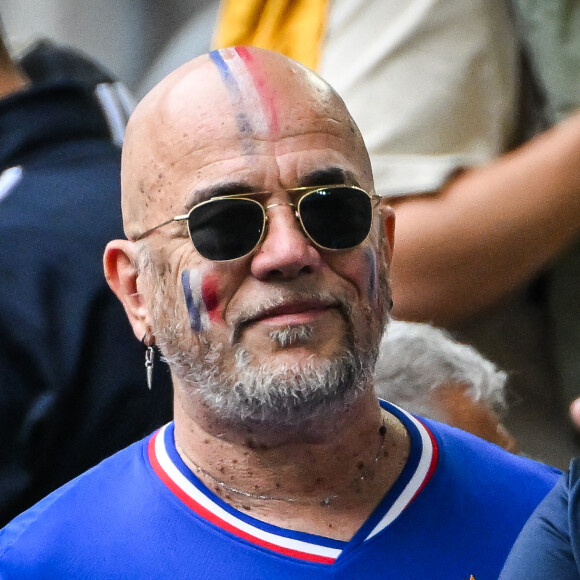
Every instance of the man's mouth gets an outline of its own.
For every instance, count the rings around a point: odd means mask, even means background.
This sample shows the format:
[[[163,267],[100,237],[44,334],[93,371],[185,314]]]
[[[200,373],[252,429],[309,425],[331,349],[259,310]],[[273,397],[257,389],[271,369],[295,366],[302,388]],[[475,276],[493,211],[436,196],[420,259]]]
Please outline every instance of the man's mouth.
[[[295,326],[315,324],[326,317],[335,314],[348,323],[350,316],[347,307],[338,296],[328,294],[323,296],[301,295],[297,293],[293,295],[281,296],[263,302],[245,310],[232,322],[234,329],[231,340],[232,344],[236,344],[246,329],[262,326],[267,332]]]
[[[251,326],[257,324],[265,324],[269,326],[290,326],[313,323],[332,309],[336,309],[339,305],[317,301],[300,301],[287,303],[263,310],[244,322],[244,326]]]

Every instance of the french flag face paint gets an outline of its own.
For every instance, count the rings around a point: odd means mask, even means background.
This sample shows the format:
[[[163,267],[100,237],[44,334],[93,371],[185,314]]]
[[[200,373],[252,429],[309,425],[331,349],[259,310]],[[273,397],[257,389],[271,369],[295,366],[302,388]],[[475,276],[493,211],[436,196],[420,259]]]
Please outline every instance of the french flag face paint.
[[[183,289],[191,327],[194,332],[200,332],[209,328],[210,322],[217,322],[222,319],[219,307],[218,289],[218,285],[216,277],[209,274],[205,276],[197,270],[184,270],[181,277]]]
[[[187,310],[188,310],[190,325],[192,330],[197,333],[208,328],[209,322],[209,316],[202,297],[202,287],[203,281],[201,272],[197,270],[183,270],[181,277]]]
[[[266,75],[249,50],[243,47],[237,47],[211,51],[210,57],[216,66],[229,95],[235,113],[239,134],[246,137],[277,134],[279,126],[276,105],[275,93],[267,81]],[[245,142],[248,149],[247,153],[252,153],[255,146],[251,140]]]

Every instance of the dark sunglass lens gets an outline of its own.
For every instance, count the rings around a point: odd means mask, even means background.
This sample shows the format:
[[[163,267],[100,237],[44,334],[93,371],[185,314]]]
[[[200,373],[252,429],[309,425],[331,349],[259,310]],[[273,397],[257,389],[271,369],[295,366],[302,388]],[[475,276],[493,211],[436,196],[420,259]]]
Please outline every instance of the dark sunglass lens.
[[[210,260],[217,261],[232,260],[250,253],[258,243],[262,234],[264,224],[263,211],[259,204],[247,199],[222,199],[209,202],[196,207],[190,214],[188,222],[191,238],[196,249],[201,255]]]
[[[310,237],[318,244],[326,248],[339,250],[352,248],[363,242],[369,234],[372,221],[372,206],[369,196],[363,191],[348,187],[340,187],[336,188],[321,189],[305,196],[300,203],[300,215],[305,229]]]

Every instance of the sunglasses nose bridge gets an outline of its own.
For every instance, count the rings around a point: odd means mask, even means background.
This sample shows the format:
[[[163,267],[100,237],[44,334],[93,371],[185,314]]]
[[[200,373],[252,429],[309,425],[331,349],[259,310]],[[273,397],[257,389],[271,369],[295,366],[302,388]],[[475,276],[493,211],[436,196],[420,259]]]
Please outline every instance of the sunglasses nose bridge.
[[[274,203],[264,206],[264,211],[266,222],[266,226],[269,220],[268,215],[268,210],[276,207],[283,206],[287,206],[291,208],[293,212],[295,218],[299,223],[301,228],[303,229],[303,225],[300,216],[299,211],[295,203],[287,202],[277,202],[279,203]]]
[[[263,234],[262,241],[267,234],[268,225],[269,223],[268,210],[280,206],[287,206],[291,208],[293,213],[294,217],[298,223],[300,229],[307,239],[311,240],[310,235],[306,231],[300,215],[299,209],[295,203],[289,202],[277,202],[264,206],[265,222],[265,230]]]
[[[266,212],[271,209],[275,207],[282,206],[287,206],[292,207],[296,216],[297,214],[296,204],[289,202],[279,202],[277,203],[269,204],[264,207],[266,208],[264,208]]]

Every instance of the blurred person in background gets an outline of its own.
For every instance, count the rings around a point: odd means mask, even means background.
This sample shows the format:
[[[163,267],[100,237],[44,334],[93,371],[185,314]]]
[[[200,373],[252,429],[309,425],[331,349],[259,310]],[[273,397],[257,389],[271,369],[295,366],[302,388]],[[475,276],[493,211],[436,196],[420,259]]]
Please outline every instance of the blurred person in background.
[[[22,67],[13,59],[0,35],[0,277],[0,441],[0,523],[4,523],[54,489],[167,420],[171,410],[170,376],[159,366],[153,391],[147,391],[144,364],[145,349],[135,342],[122,310],[102,275],[102,251],[108,239],[123,232],[119,199],[120,144],[131,103],[122,87],[97,64],[81,54],[42,41],[22,57]]]
[[[507,373],[499,369],[472,347],[454,340],[451,335],[442,329],[425,324],[391,320],[382,338],[375,371],[375,389],[379,397],[396,404],[417,415],[428,417],[465,430],[514,452],[518,449],[517,442],[500,421],[507,411],[506,394]]]

